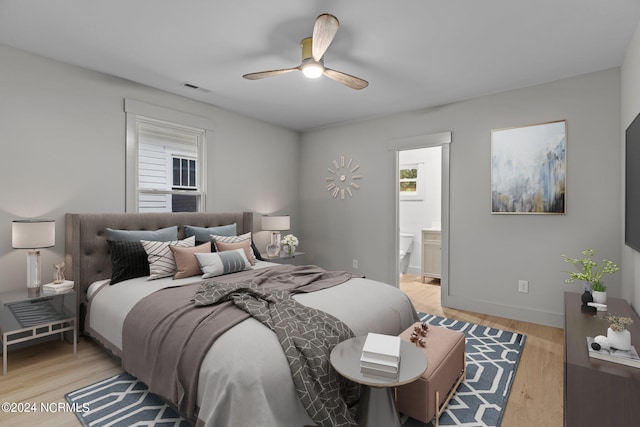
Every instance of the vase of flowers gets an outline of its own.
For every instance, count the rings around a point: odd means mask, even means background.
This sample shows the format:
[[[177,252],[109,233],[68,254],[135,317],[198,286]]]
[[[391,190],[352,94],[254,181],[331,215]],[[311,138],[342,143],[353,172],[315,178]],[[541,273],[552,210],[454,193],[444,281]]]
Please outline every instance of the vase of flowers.
[[[281,244],[285,246],[283,248],[287,256],[291,257],[294,256],[295,250],[299,243],[298,238],[292,234],[288,234],[281,240]]]
[[[601,292],[605,295],[599,294],[598,297],[600,301],[606,301],[606,286],[603,282],[603,278],[604,274],[613,274],[619,270],[619,266],[611,261],[604,258],[600,265],[592,259],[595,254],[595,249],[587,249],[582,252],[582,258],[573,258],[563,255],[565,262],[574,265],[575,271],[568,272],[570,277],[563,282],[568,283],[574,283],[576,280],[585,282],[585,291],[592,292],[594,301],[597,302],[595,292]]]
[[[600,318],[609,322],[609,326],[607,330],[607,337],[610,347],[620,350],[631,350],[631,340],[630,331],[625,327],[633,323],[633,319],[622,316],[617,316],[609,313],[600,317]]]

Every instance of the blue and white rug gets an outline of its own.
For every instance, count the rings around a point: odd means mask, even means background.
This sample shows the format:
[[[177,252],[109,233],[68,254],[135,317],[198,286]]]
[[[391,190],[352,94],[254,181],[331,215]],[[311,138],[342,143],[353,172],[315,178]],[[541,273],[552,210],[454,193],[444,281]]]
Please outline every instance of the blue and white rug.
[[[158,396],[149,392],[146,385],[127,373],[123,373],[65,395],[65,397],[69,404],[76,410],[76,414],[83,426],[112,426],[116,427],[135,426],[192,427],[192,423],[184,419]]]
[[[445,327],[463,332],[466,337],[466,379],[461,383],[440,419],[440,426],[491,427],[500,425],[511,387],[525,341],[524,335],[427,314],[419,313],[420,319],[432,325]],[[191,427],[192,423],[180,417],[178,413],[165,403],[157,396],[149,392],[145,384],[128,374],[124,373],[65,395],[66,400],[79,410],[75,413],[84,427],[133,426]],[[405,416],[402,420],[403,427],[432,427],[430,425]]]
[[[526,339],[525,335],[428,314],[419,313],[420,320],[429,324],[463,332],[466,337],[466,379],[462,382],[439,420],[440,426],[496,427],[500,425],[519,361]],[[408,427],[425,427],[423,423],[410,419],[402,425]]]

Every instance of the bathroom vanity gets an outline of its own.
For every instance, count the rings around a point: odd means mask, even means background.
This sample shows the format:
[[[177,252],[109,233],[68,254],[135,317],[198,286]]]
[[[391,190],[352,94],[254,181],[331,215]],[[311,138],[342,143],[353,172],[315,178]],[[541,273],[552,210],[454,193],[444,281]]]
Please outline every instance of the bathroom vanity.
[[[425,282],[426,277],[441,279],[441,229],[425,228],[422,231],[422,249],[421,272],[422,281]]]

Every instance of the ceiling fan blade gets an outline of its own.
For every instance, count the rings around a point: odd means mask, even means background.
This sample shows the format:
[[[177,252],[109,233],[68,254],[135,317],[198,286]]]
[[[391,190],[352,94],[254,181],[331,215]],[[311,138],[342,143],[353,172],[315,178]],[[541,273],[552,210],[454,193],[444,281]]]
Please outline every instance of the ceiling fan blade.
[[[246,74],[242,77],[249,80],[255,80],[287,73],[294,71],[298,71],[300,67],[293,67],[295,68],[280,69],[260,72]]]
[[[333,40],[339,27],[339,21],[335,16],[326,13],[318,16],[314,25],[312,40],[312,56],[315,61],[320,61],[326,51]]]
[[[324,75],[353,89],[360,90],[365,88],[368,86],[368,82],[364,80],[354,76],[338,71],[327,68],[325,68]]]

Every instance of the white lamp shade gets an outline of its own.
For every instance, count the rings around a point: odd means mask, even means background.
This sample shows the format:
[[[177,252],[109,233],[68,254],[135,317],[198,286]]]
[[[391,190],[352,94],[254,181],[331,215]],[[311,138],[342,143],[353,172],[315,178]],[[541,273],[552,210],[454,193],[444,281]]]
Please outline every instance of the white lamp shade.
[[[46,248],[55,246],[55,220],[32,219],[30,220],[16,220],[12,222],[12,248],[17,249],[31,249]]]
[[[289,230],[290,226],[290,216],[286,215],[280,216],[262,216],[262,229],[265,230],[274,231]]]

